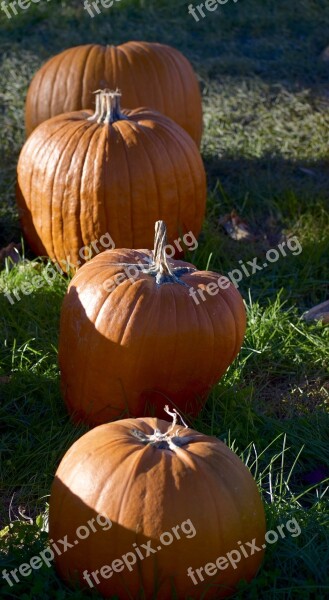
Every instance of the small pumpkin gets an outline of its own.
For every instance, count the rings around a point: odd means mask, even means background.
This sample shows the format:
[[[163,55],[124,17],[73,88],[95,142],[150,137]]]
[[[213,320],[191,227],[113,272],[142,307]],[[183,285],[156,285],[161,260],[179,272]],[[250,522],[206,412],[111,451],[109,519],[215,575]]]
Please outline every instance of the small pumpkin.
[[[96,94],[96,112],[80,111],[57,116],[41,124],[29,137],[20,154],[17,171],[18,175],[17,198],[23,231],[30,246],[37,255],[47,255],[67,271],[67,263],[77,268],[84,260],[79,250],[89,246],[106,234],[110,235],[116,247],[138,248],[151,246],[153,223],[159,219],[165,219],[168,225],[169,243],[188,231],[198,237],[204,217],[206,198],[206,177],[200,153],[190,136],[178,125],[160,113],[141,108],[130,111],[120,111],[120,92],[101,91]]]
[[[240,580],[250,581],[258,571],[264,554],[265,518],[263,504],[256,484],[248,468],[223,442],[176,423],[146,417],[137,419],[127,419],[102,425],[88,432],[75,442],[62,459],[52,484],[49,508],[49,533],[51,541],[66,540],[70,545],[65,553],[55,555],[55,564],[60,577],[69,584],[77,580],[88,589],[94,586],[104,598],[117,596],[121,600],[156,600],[214,599],[223,598],[232,594]]]
[[[166,230],[164,222],[156,222],[154,251],[121,249],[107,250],[92,259],[77,271],[70,284],[62,306],[60,327],[59,360],[63,395],[69,411],[75,420],[95,425],[126,416],[161,415],[164,398],[185,414],[196,415],[201,409],[211,388],[220,378],[239,352],[245,332],[246,320],[244,305],[240,294],[227,279],[224,287],[217,289],[217,296],[205,292],[208,285],[215,286],[220,278],[217,273],[199,270],[190,263],[168,259],[166,252]]]
[[[28,135],[42,122],[59,114],[82,109],[94,108],[93,90],[100,88],[120,89],[125,99],[125,107],[132,109],[141,106],[147,106],[161,112],[171,118],[187,131],[199,146],[202,132],[202,113],[201,96],[198,83],[192,67],[188,60],[175,48],[158,43],[131,41],[118,46],[91,44],[70,48],[51,58],[36,73],[31,83],[27,94],[25,115],[26,131]]]

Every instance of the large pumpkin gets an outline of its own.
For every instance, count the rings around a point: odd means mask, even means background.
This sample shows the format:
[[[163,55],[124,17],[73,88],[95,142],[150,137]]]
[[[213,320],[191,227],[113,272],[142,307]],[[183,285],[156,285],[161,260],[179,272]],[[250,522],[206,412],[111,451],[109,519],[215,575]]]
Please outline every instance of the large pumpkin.
[[[76,441],[61,461],[51,489],[49,519],[49,534],[52,542],[63,539],[68,543],[66,552],[60,555],[54,550],[56,567],[61,577],[69,584],[77,580],[88,589],[94,586],[105,598],[116,597],[122,600],[217,599],[231,595],[240,580],[250,581],[257,572],[264,554],[265,519],[263,505],[255,482],[246,466],[223,442],[188,428],[151,418],[121,420],[95,428]],[[59,552],[64,547],[58,543]]]
[[[81,249],[100,240],[105,233],[110,235],[116,247],[140,248],[152,246],[154,221],[165,218],[168,226],[168,237],[170,242],[188,231],[198,236],[203,221],[206,199],[206,177],[200,153],[190,136],[178,125],[158,112],[141,109],[120,112],[120,94],[116,92],[98,92],[95,115],[90,111],[80,111],[57,116],[41,124],[26,141],[19,158],[17,196],[23,231],[32,250],[38,255],[48,255],[66,271],[67,262],[75,267],[84,262]]]
[[[166,242],[164,223],[157,222],[155,250],[106,250],[80,268],[72,280],[62,306],[60,329],[59,356],[63,394],[68,408],[74,419],[94,425],[125,416],[161,415],[164,399],[187,414],[197,414],[203,406],[210,388],[218,381],[239,352],[244,335],[246,322],[244,305],[240,294],[228,280],[213,272],[199,271],[190,263],[168,259],[165,252]]]
[[[195,74],[188,60],[176,49],[163,44],[131,41],[116,47],[91,44],[71,48],[49,59],[35,75],[31,83],[26,100],[26,129],[28,136],[36,126],[51,117],[59,114],[76,110],[93,108],[94,104],[93,91],[99,88],[120,88],[125,99],[126,108],[136,108],[140,106],[147,106],[161,112],[174,120],[186,130],[199,146],[202,132],[202,110],[200,90]]]

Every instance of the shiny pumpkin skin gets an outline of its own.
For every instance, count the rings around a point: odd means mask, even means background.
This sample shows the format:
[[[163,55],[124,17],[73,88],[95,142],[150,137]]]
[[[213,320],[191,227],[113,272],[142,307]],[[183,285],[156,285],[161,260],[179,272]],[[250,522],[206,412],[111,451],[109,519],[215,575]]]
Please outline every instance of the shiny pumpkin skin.
[[[144,108],[131,111],[122,111],[121,115],[129,119],[119,119],[112,123],[99,123],[91,120],[92,111],[81,111],[57,116],[41,124],[26,141],[19,158],[17,172],[17,200],[23,232],[32,250],[38,255],[47,255],[59,264],[64,272],[78,267],[85,261],[79,252],[82,248],[100,240],[103,235],[109,233],[116,247],[142,248],[152,246],[154,221],[164,218],[168,228],[168,241],[172,242],[190,230],[197,237],[201,229],[205,211],[206,197],[206,176],[200,153],[190,136],[174,122],[161,114]],[[103,249],[98,242],[98,251]]]
[[[200,145],[202,129],[202,111],[201,96],[198,82],[192,67],[188,60],[176,49],[164,44],[135,41],[131,41],[118,46],[91,44],[70,48],[51,58],[37,71],[30,85],[26,99],[25,118],[27,136],[42,122],[59,114],[84,109],[91,109],[95,106],[93,92],[100,88],[121,89],[125,107],[130,109],[146,106],[161,112],[174,120],[189,133],[196,143]]]
[[[138,558],[130,570],[126,568],[106,579],[99,575],[99,584],[94,585],[104,598],[117,594],[120,599],[168,600],[173,597],[182,600],[189,598],[208,600],[230,596],[240,580],[250,581],[258,571],[264,553],[265,519],[262,501],[255,482],[249,471],[239,458],[223,443],[215,438],[181,427],[171,432],[177,440],[186,437],[188,443],[180,447],[177,441],[171,449],[142,442],[131,433],[136,430],[150,436],[156,429],[164,433],[172,426],[167,421],[146,418],[123,420],[97,427],[77,440],[62,459],[51,488],[49,522],[49,535],[53,541],[66,538],[73,546],[64,554],[55,557],[55,565],[60,576],[69,584],[77,576],[80,584],[90,589],[82,576],[85,569],[90,574],[139,547],[145,559]],[[242,543],[246,547],[247,557],[242,555],[234,570],[231,564],[210,577],[203,572],[204,581],[195,586],[186,573],[189,567],[195,570],[239,548]],[[109,518],[113,526],[105,532],[96,524],[97,531],[91,531],[89,537],[75,545],[77,528],[98,516]],[[189,520],[192,526],[184,527],[188,537],[178,528],[180,538],[167,545],[162,544],[161,534]],[[151,549],[162,549],[147,556],[143,545],[151,540]],[[252,554],[247,546],[253,539],[259,550]],[[140,595],[141,587],[146,595]]]
[[[106,250],[78,270],[70,284],[62,306],[60,326],[59,355],[62,391],[68,409],[75,420],[95,425],[126,416],[142,417],[146,415],[161,416],[165,401],[186,414],[195,415],[199,413],[211,388],[221,377],[240,350],[246,327],[246,316],[243,301],[239,293],[230,282],[227,289],[219,289],[217,296],[206,295],[197,305],[190,294],[190,288],[204,290],[209,283],[218,281],[219,273],[199,271],[190,263],[168,259],[170,268],[188,270],[179,277],[180,282],[157,283],[155,277],[141,271],[136,274],[132,271],[132,281],[126,277],[124,264],[146,263],[154,258],[151,250]]]

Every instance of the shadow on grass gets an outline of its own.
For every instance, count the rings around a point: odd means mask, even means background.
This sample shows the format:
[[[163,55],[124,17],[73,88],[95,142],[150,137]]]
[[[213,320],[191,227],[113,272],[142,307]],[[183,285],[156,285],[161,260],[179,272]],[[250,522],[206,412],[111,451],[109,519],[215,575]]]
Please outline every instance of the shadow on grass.
[[[91,18],[80,0],[73,0],[69,3],[53,1],[49,4],[44,1],[9,19],[3,19],[2,45],[4,49],[16,46],[22,49],[32,47],[43,60],[53,54],[71,46],[86,43],[117,44],[130,39],[144,39],[175,45],[193,59],[202,77],[216,78],[228,73],[232,75],[257,75],[269,82],[290,82],[298,86],[308,85],[327,80],[327,66],[319,60],[320,54],[329,43],[329,10],[326,0],[315,3],[311,0],[294,0],[282,3],[265,0],[260,4],[259,0],[249,0],[247,4],[243,2],[229,2],[224,6],[218,6],[215,12],[206,11],[206,16],[197,21],[188,12],[188,6],[185,0],[131,0],[108,9],[103,9]]]
[[[323,206],[329,209],[329,161],[292,160],[264,154],[261,158],[229,157],[210,156],[206,154],[204,159],[207,175],[208,186],[211,191],[219,180],[228,196],[232,196],[235,200],[240,201],[250,197],[249,204],[254,201],[255,205],[261,206],[279,199],[280,197],[288,194],[296,196],[296,208],[298,212],[298,205],[304,208],[311,205],[315,198],[323,198]],[[281,210],[284,211],[284,202]]]
[[[260,159],[239,157],[233,158],[206,155],[204,159],[207,176],[208,189],[211,197],[208,206],[206,217],[208,221],[215,217],[217,219],[233,209],[249,218],[251,226],[263,231],[273,243],[278,241],[282,227],[295,222],[305,213],[310,213],[314,210],[328,212],[329,208],[329,162],[325,160],[319,161],[297,161],[264,155]],[[10,211],[0,223],[0,248],[13,241],[20,242],[23,235],[20,230],[19,223],[14,211]],[[33,258],[33,254],[25,242],[26,257]]]

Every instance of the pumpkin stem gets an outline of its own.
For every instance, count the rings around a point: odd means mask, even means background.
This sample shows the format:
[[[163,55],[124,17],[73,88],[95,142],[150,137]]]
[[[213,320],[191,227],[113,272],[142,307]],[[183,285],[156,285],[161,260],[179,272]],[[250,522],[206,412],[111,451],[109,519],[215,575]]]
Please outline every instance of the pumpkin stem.
[[[173,277],[173,272],[170,267],[167,256],[165,248],[167,244],[167,230],[164,221],[157,221],[155,224],[155,233],[154,248],[153,252],[154,260],[155,267],[156,267],[161,278],[165,276]]]
[[[188,426],[185,422],[180,414],[175,408],[173,408],[173,412],[169,411],[169,406],[167,404],[164,408],[164,411],[173,418],[173,421],[171,427],[169,431],[175,427],[177,422],[177,417],[179,417],[181,421],[185,428],[188,428]]]
[[[150,261],[146,263],[112,263],[112,266],[128,267],[132,267],[150,276],[155,277],[156,283],[159,285],[166,283],[177,283],[186,287],[189,287],[185,282],[180,279],[182,275],[195,272],[197,268],[187,267],[171,267],[169,264],[166,252],[167,238],[167,231],[164,221],[157,221],[155,224],[155,235],[153,255],[152,260],[145,256],[145,260]]]
[[[189,287],[180,278],[181,275],[196,270],[186,267],[172,269],[169,264],[166,252],[167,238],[167,230],[164,221],[160,220],[155,223],[155,235],[153,255],[153,265],[147,272],[156,277],[156,283],[160,285],[164,283],[177,283]]]
[[[121,93],[118,89],[113,91],[105,89],[103,90],[98,90],[94,93],[96,94],[95,107],[95,113],[87,120],[95,121],[99,124],[107,123],[111,124],[117,121],[122,120],[129,120],[121,111],[120,104]]]
[[[159,449],[168,449],[174,451],[177,447],[181,447],[189,443],[194,440],[194,436],[179,436],[179,429],[174,430],[177,423],[177,417],[179,417],[186,430],[188,427],[179,413],[174,408],[172,413],[167,404],[164,408],[165,412],[171,416],[173,420],[170,426],[166,432],[162,434],[159,429],[155,429],[152,434],[149,435],[139,430],[134,429],[131,433],[141,442],[155,447]]]

